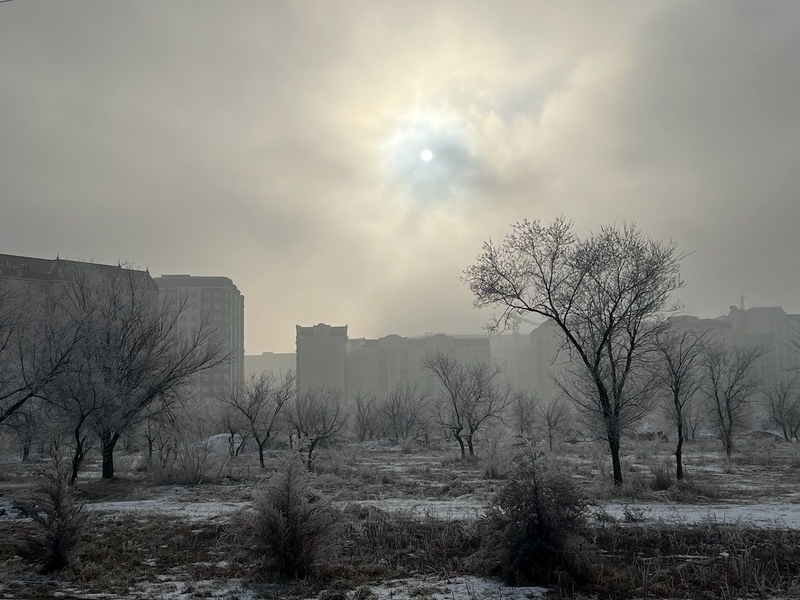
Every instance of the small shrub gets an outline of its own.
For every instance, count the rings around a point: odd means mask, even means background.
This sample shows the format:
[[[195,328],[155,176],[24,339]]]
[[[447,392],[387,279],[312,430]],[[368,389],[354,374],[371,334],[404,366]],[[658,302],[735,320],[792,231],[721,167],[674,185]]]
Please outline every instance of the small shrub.
[[[594,511],[594,518],[600,523],[609,524],[617,522],[617,518],[610,514],[605,507],[601,506]]]
[[[623,517],[623,522],[628,523],[640,523],[645,521],[646,517],[643,509],[626,505],[622,507]]]
[[[308,472],[297,458],[293,457],[286,462],[267,487],[263,494],[255,503],[255,518],[252,525],[257,548],[262,555],[275,563],[280,577],[304,579],[312,574],[324,548],[331,545],[331,531],[337,520],[337,513],[328,502],[312,489]]]
[[[77,542],[88,515],[82,512],[83,506],[75,502],[73,490],[67,484],[69,475],[68,470],[56,459],[53,470],[44,474],[44,479],[32,498],[18,507],[25,516],[30,517],[37,526],[35,533],[23,537],[17,547],[17,554],[25,560],[40,565],[42,573],[51,573],[63,569],[69,562],[69,557]]]
[[[520,458],[517,472],[496,496],[485,519],[488,530],[485,540],[474,559],[486,574],[502,577],[508,584],[558,584],[581,583],[588,580],[588,563],[582,551],[582,534],[585,527],[588,503],[579,493],[570,479],[561,472],[548,467],[539,456],[529,452]]]
[[[671,488],[674,482],[670,465],[664,462],[660,462],[650,467],[651,476],[650,487],[653,491],[665,491]]]
[[[694,503],[705,500],[714,500],[720,498],[720,491],[712,484],[707,481],[701,481],[692,477],[685,477],[668,490],[665,498],[677,502]]]
[[[226,454],[220,453],[204,433],[192,430],[176,432],[175,443],[172,451],[157,464],[152,467],[158,481],[169,484],[196,485],[211,483],[220,479],[228,458]]]

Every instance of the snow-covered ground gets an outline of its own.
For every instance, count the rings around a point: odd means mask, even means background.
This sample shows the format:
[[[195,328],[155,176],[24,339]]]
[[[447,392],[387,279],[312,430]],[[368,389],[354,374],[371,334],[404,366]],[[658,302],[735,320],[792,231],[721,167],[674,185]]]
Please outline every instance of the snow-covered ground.
[[[243,508],[249,506],[249,502],[221,502],[217,501],[201,502],[177,502],[173,500],[153,500],[117,501],[89,503],[85,505],[87,510],[108,513],[129,513],[134,512],[164,514],[184,517],[189,520],[202,520],[226,516]]]
[[[460,577],[449,579],[415,579],[390,581],[378,586],[371,586],[371,590],[378,600],[411,600],[419,598],[427,598],[434,600],[520,600],[544,597],[548,590],[540,587],[509,587],[496,580],[473,577]]]

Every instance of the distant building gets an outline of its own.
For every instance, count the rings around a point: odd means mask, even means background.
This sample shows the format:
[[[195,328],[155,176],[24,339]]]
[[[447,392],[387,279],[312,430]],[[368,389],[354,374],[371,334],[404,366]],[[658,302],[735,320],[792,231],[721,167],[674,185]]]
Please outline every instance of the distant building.
[[[418,385],[422,389],[432,391],[436,385],[435,377],[420,364],[424,358],[437,352],[441,352],[463,363],[480,362],[491,365],[491,350],[489,336],[452,336],[441,334],[407,338],[397,335],[390,335],[376,339],[348,339],[347,326],[333,327],[322,323],[311,327],[297,326],[297,363],[298,391],[321,387],[338,388],[346,395],[353,395],[359,392],[385,395],[401,384]]]
[[[259,355],[245,355],[244,362],[245,375],[248,379],[251,375],[259,375],[264,372],[272,372],[276,377],[280,377],[288,371],[296,371],[297,367],[296,353],[281,353],[265,352]]]
[[[568,358],[567,350],[560,352],[563,339],[559,329],[553,322],[548,320],[537,327],[529,334],[531,354],[531,389],[541,400],[548,402],[560,394],[558,387],[555,380],[564,375]]]
[[[162,301],[185,301],[185,308],[180,317],[179,327],[188,333],[204,319],[208,320],[222,343],[222,352],[230,354],[230,362],[200,373],[195,383],[196,392],[199,398],[213,399],[218,392],[244,381],[244,297],[232,280],[226,277],[193,276],[187,274],[163,275],[154,279],[159,288]]]
[[[530,335],[523,335],[516,332],[511,334],[497,335],[490,336],[491,359],[494,366],[501,368],[501,381],[520,391],[533,391],[533,375],[532,371],[533,355]]]
[[[346,360],[347,326],[330,326],[322,323],[309,327],[296,326],[296,337],[297,389],[299,394],[312,389],[324,387],[331,389],[338,389],[345,397],[348,392],[346,381]]]
[[[70,276],[70,272],[87,270],[102,273],[113,273],[117,271],[122,271],[131,275],[147,290],[157,293],[158,287],[148,271],[129,268],[121,265],[109,265],[83,261],[66,260],[57,257],[53,259],[38,258],[4,254],[0,254],[0,279],[12,279],[27,282],[33,291],[46,291],[56,285],[60,285]]]
[[[782,307],[755,307],[744,310],[732,305],[726,319],[731,325],[731,340],[737,345],[759,345],[766,353],[759,359],[757,376],[765,383],[773,382],[800,367],[800,357],[791,344],[795,340],[800,339],[800,314],[787,314]]]

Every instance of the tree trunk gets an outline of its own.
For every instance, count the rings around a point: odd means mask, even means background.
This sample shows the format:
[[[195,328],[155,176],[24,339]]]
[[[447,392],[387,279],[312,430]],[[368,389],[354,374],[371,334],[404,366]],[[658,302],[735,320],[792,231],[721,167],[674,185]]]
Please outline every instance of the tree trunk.
[[[317,443],[317,440],[313,440],[310,445],[309,448],[307,458],[307,468],[310,472],[312,470],[313,452]]]
[[[120,436],[118,433],[110,434],[106,433],[101,436],[102,452],[102,479],[113,479],[114,475],[114,468],[113,455],[115,446]]]
[[[151,427],[151,423],[148,418],[147,425],[147,433],[148,455],[148,463],[151,463],[154,449],[154,442]]]
[[[553,448],[553,432],[552,428],[548,427],[548,435],[549,449],[552,454]]]
[[[467,437],[467,442],[469,451],[469,455],[470,457],[474,457],[475,456],[474,452],[473,439],[473,432],[470,432]]]
[[[265,468],[264,453],[264,448],[267,440],[262,441],[256,440],[258,448],[260,466],[263,470]]]
[[[26,463],[29,459],[32,442],[31,440],[24,440],[22,450],[22,461]]]
[[[617,435],[616,440],[613,436],[609,436],[609,444],[612,458],[612,462],[614,483],[615,486],[621,486],[623,482],[620,455],[620,442]]]
[[[676,477],[679,481],[683,479],[682,455],[683,435],[683,424],[682,419],[677,419],[677,432],[678,440],[675,454],[676,458]]]
[[[460,431],[454,431],[453,434],[455,438],[458,442],[460,447],[462,461],[466,457],[465,446],[463,440],[460,435]]]

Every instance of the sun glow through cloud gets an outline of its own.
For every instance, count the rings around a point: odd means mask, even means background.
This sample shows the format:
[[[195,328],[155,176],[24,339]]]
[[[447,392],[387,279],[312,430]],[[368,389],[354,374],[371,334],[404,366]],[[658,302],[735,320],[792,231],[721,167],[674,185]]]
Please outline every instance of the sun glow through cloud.
[[[432,160],[434,156],[432,151],[429,149],[425,149],[421,152],[420,156],[423,161],[428,162]]]

